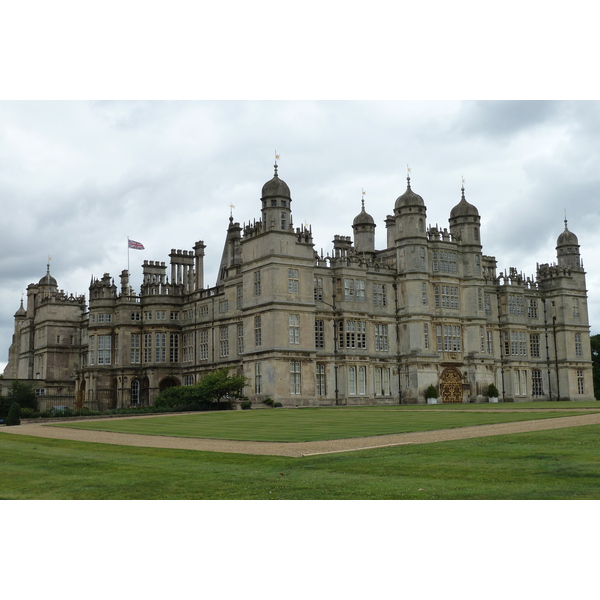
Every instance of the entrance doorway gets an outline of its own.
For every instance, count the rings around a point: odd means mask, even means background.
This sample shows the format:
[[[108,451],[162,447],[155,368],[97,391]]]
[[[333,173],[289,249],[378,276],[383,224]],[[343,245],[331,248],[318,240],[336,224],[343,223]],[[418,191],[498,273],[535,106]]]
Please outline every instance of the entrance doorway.
[[[463,389],[461,372],[454,368],[448,368],[443,371],[440,380],[440,393],[443,403],[462,403],[463,397]]]

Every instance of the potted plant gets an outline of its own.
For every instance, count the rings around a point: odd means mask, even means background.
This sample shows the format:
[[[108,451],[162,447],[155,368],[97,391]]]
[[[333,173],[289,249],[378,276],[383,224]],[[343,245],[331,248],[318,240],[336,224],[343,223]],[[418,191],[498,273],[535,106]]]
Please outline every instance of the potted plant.
[[[432,383],[426,390],[425,393],[425,397],[427,404],[437,404],[438,392],[436,388]]]
[[[497,403],[498,401],[499,394],[498,390],[494,384],[493,383],[488,386],[488,394],[489,402],[492,403]]]

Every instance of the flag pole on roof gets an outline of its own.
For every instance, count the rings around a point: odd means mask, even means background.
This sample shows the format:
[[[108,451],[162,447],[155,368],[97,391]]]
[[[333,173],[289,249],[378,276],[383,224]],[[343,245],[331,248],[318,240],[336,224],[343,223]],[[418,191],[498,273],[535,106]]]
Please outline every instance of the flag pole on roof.
[[[143,244],[137,241],[132,240],[128,237],[127,236],[128,244],[128,274],[129,272],[130,265],[129,258],[129,250],[131,249],[140,250],[144,250],[145,248]]]

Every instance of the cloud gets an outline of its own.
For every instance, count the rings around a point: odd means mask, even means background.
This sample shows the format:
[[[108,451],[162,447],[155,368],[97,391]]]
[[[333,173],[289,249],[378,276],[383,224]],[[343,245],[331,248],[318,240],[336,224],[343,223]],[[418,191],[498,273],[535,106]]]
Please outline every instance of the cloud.
[[[51,271],[65,291],[85,293],[91,277],[109,272],[116,278],[127,265],[126,236],[144,243],[146,251],[129,253],[134,288],[141,284],[141,264],[144,259],[166,261],[171,248],[191,249],[198,239],[207,243],[205,280],[209,286],[215,283],[231,206],[236,221],[247,222],[259,217],[261,186],[272,177],[275,150],[280,153],[279,174],[291,187],[294,223],[311,223],[317,251],[329,252],[334,234],[352,235],[351,222],[360,211],[361,191],[366,190],[366,208],[376,221],[376,247],[386,246],[385,216],[392,212],[396,198],[406,190],[406,166],[410,163],[413,189],[426,200],[428,223],[447,227],[450,210],[460,199],[461,178],[465,176],[466,198],[480,210],[484,253],[497,256],[499,270],[513,266],[531,275],[537,262],[555,261],[555,238],[562,232],[565,207],[570,227],[579,237],[590,283],[600,280],[600,270],[592,259],[600,250],[597,232],[600,228],[598,160],[600,156],[600,102],[379,102],[335,101],[201,102],[0,102],[0,197],[3,232],[0,238],[0,361],[5,359],[22,290],[45,274],[47,255],[52,256]],[[596,290],[590,286],[590,316],[593,332],[600,331],[600,305],[595,301]]]
[[[504,138],[505,141],[513,139],[515,135],[533,130],[550,122],[554,122],[561,116],[561,102],[526,100],[524,101],[479,101],[465,104],[456,124],[457,131],[470,136],[488,138]]]

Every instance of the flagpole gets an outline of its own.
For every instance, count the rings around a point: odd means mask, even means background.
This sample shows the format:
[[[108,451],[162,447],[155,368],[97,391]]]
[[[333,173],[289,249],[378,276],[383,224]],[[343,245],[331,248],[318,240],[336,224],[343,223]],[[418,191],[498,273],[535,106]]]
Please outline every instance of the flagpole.
[[[127,263],[128,267],[127,272],[128,270],[128,275],[130,275],[130,270],[129,253],[129,237],[127,237],[127,258],[128,262]]]

